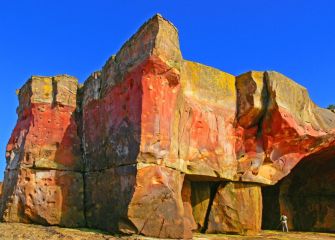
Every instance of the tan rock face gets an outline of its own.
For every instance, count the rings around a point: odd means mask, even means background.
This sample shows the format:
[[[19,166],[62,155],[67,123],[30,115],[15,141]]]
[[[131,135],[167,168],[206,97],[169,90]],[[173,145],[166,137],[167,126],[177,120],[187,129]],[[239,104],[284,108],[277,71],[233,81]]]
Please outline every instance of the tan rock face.
[[[85,221],[83,211],[83,183],[81,174],[55,170],[42,170],[24,169],[19,169],[6,172],[5,181],[14,184],[11,186],[5,184],[4,193],[8,198],[4,201],[8,204],[4,207],[3,220],[7,222],[16,222],[37,223],[45,225],[58,225],[72,227],[83,226]]]
[[[184,211],[184,222],[185,226],[189,225],[191,230],[197,230],[198,228],[197,224],[193,215],[192,200],[192,188],[191,181],[185,179],[183,185],[181,193],[183,203]]]
[[[209,177],[218,177],[231,180],[235,179],[237,164],[234,148],[235,142],[234,131],[233,125],[236,113],[236,106],[235,77],[231,75],[209,67],[200,64],[184,61],[181,76],[181,90],[175,106],[174,117],[172,123],[172,132],[171,147],[169,158],[164,159],[164,165],[175,168],[190,175],[201,175]]]
[[[162,167],[154,166],[149,166],[138,170],[135,192],[128,208],[128,218],[136,227],[139,234],[143,234],[149,236],[154,236],[172,238],[192,238],[192,227],[189,222],[189,218],[184,218],[185,214],[183,200],[180,193],[181,193],[184,176],[177,171]]]
[[[253,127],[253,126],[258,124],[261,118],[264,114],[267,102],[267,94],[266,83],[264,77],[264,72],[251,71],[236,77],[236,89],[238,97],[237,98],[238,113],[237,116],[239,124],[245,128]]]
[[[261,230],[262,208],[262,198],[260,186],[254,184],[242,183],[224,183],[220,185],[215,196],[209,215],[207,233],[218,233],[222,232],[231,233],[237,233],[245,235],[253,235]]]
[[[50,77],[32,77],[19,91],[18,121],[7,147],[7,163],[2,202],[1,216],[5,220],[69,226],[87,226],[111,231],[165,238],[192,238],[192,231],[213,232],[231,232],[243,234],[255,234],[261,229],[262,203],[260,186],[275,184],[287,176],[299,162],[317,153],[327,152],[335,146],[335,116],[331,111],[319,108],[310,100],[306,89],[279,73],[270,71],[262,72],[251,71],[236,77],[216,69],[183,59],[179,47],[178,32],[172,24],[157,14],[141,27],[131,39],[127,41],[117,54],[109,59],[101,71],[94,72],[80,88],[75,78],[65,75]],[[316,229],[333,229],[332,225],[334,206],[327,199],[320,208],[329,210],[325,216],[319,218]],[[317,208],[313,201],[307,205]],[[319,162],[320,158],[313,158],[312,162]],[[313,189],[314,185],[308,182],[309,187]],[[325,219],[327,224],[320,223]]]

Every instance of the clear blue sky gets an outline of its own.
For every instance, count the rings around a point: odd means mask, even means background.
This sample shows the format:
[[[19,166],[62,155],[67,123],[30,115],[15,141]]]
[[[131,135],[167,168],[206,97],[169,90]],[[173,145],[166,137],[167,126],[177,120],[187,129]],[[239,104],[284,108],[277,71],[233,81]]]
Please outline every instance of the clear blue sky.
[[[53,75],[65,73],[78,77],[82,83],[91,72],[101,68],[109,56],[116,53],[125,41],[149,18],[158,12],[175,24],[179,32],[183,58],[215,67],[227,72],[237,75],[250,70],[275,70],[281,72],[308,88],[312,99],[323,108],[335,102],[335,0],[256,0],[252,1],[244,0],[191,1],[183,0],[139,0],[96,0],[92,1],[78,0],[1,0],[0,5],[0,68],[1,72],[0,101],[0,179],[2,179],[5,165],[5,147],[16,121],[17,97],[14,92],[32,75]]]

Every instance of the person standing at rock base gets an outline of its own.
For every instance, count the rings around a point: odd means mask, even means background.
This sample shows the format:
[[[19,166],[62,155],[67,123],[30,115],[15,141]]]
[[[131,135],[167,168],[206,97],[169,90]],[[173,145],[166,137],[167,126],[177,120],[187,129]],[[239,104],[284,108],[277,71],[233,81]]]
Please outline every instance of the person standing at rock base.
[[[282,214],[280,218],[280,220],[282,227],[282,231],[284,232],[288,232],[287,220],[287,216],[283,214]]]

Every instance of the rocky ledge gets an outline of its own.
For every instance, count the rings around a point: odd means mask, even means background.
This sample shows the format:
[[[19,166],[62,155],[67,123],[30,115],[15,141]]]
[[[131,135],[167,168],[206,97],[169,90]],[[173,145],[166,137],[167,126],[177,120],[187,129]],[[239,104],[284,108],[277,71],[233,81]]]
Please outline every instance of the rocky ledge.
[[[50,77],[32,76],[19,91],[18,121],[8,144],[6,154],[7,164],[1,200],[0,215],[3,221],[74,227],[96,228],[115,233],[135,234],[164,238],[192,238],[193,232],[212,233],[236,233],[246,235],[258,234],[262,228],[269,229],[276,228],[280,213],[285,213],[289,218],[289,228],[298,230],[335,231],[335,188],[334,184],[335,114],[329,110],[321,108],[311,101],[306,89],[278,72],[270,71],[252,71],[236,76],[196,63],[184,60],[180,51],[177,29],[160,15],[156,15],[147,22],[123,46],[116,55],[111,57],[100,71],[95,72],[80,86],[76,78],[66,75]]]

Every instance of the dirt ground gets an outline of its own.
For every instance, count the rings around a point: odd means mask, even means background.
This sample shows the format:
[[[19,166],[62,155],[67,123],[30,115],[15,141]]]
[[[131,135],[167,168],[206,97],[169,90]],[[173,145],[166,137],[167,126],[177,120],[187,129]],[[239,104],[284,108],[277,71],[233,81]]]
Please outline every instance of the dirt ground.
[[[196,235],[195,234],[194,239],[200,240],[204,239],[217,240],[231,240],[229,239],[236,240],[261,240],[265,239],[274,240],[330,240],[330,239],[334,240],[335,238],[335,234],[324,233],[306,232],[295,232],[283,233],[279,231],[262,231],[262,233],[256,236],[245,236],[227,235],[217,234],[219,235],[214,235],[210,234],[206,235]]]
[[[102,240],[121,239],[144,240],[154,239],[152,238],[137,236],[113,236],[98,230],[86,229],[73,229],[54,227],[47,227],[43,226],[14,223],[0,223],[0,240],[59,240],[57,239],[66,240]],[[195,234],[194,239],[197,240],[243,240],[260,240],[264,239],[279,240],[326,240],[330,239],[335,240],[335,234],[304,232],[297,232],[283,233],[275,231],[264,231],[257,236],[242,236],[218,234]]]

